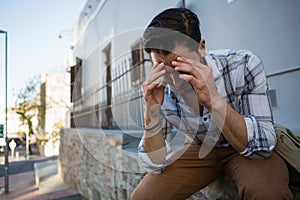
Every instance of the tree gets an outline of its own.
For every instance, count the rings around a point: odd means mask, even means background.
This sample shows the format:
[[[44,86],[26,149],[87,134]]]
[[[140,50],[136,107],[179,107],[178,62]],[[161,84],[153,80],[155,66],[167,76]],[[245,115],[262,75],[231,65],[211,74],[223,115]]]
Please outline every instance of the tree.
[[[35,127],[34,126],[33,122],[33,118],[37,116],[38,115],[39,103],[37,92],[38,86],[39,88],[40,78],[37,76],[35,76],[29,80],[25,85],[25,86],[18,91],[16,95],[16,99],[15,106],[16,107],[12,109],[19,115],[22,125],[28,126],[27,127],[28,135],[30,136],[35,133],[34,132]],[[30,146],[29,148],[29,153],[32,153]]]
[[[29,80],[22,89],[20,89],[16,95],[16,105],[14,109],[17,114],[18,114],[23,125],[25,125],[27,129],[26,133],[28,133],[30,137],[35,144],[42,145],[48,142],[52,142],[55,143],[59,137],[58,131],[63,125],[63,117],[66,113],[61,113],[68,108],[69,99],[66,95],[69,90],[65,91],[68,87],[68,81],[65,75],[57,74],[46,74],[39,77],[34,77]],[[56,122],[52,125],[52,119]],[[53,125],[52,130],[50,127]],[[31,137],[32,135],[35,137]]]

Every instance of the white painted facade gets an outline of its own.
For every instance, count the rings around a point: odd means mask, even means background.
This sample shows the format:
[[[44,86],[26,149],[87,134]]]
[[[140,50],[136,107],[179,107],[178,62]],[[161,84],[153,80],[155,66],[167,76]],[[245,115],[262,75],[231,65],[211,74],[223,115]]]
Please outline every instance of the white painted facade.
[[[275,122],[279,123],[300,134],[300,91],[299,87],[300,83],[299,77],[300,73],[300,56],[299,43],[300,28],[299,24],[300,16],[300,0],[285,1],[281,0],[237,0],[233,1],[207,0],[185,0],[186,7],[194,11],[200,17],[202,36],[206,40],[207,50],[227,48],[238,49],[249,49],[256,53],[263,61],[268,76],[269,90],[274,90],[277,95],[273,96],[277,103],[273,108]],[[111,47],[111,80],[116,79],[112,86],[112,109],[113,117],[117,124],[123,127],[132,122],[131,115],[140,116],[142,107],[141,101],[131,101],[131,104],[123,105],[119,102],[129,101],[132,96],[137,97],[141,95],[138,88],[131,85],[130,74],[125,72],[131,68],[131,46],[138,41],[144,29],[155,15],[167,8],[174,7],[183,2],[178,0],[124,0],[120,1],[108,0],[88,0],[79,17],[78,24],[74,27],[73,56],[82,59],[82,76],[81,93],[82,97],[80,101],[73,102],[73,111],[79,111],[90,107],[89,112],[94,109],[100,123],[103,117],[101,109],[95,108],[96,105],[102,105],[107,96],[107,90],[101,89],[106,83],[106,49]],[[136,111],[127,108],[136,105]],[[152,67],[148,62],[147,67]],[[121,75],[128,78],[120,78]],[[143,119],[139,119],[139,124]]]
[[[53,133],[53,128],[55,124],[61,122],[64,128],[65,126],[65,120],[66,114],[68,111],[70,107],[70,75],[67,73],[50,73],[46,74],[42,74],[41,77],[41,83],[45,83],[46,87],[45,88],[46,92],[45,96],[46,100],[45,121],[45,131],[49,133]]]

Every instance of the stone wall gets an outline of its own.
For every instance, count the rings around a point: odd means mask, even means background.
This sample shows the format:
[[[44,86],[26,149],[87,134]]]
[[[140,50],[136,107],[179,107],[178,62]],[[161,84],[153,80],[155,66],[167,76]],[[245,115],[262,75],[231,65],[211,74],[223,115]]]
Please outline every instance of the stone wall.
[[[139,137],[134,137],[138,133],[131,133],[130,136],[119,131],[115,131],[103,132],[103,130],[78,128],[74,129],[64,129],[61,133],[59,164],[59,172],[63,178],[66,184],[74,188],[85,197],[92,200],[106,199],[115,200],[129,199],[131,193],[140,180],[144,175],[146,171],[139,161],[136,153],[131,150],[136,148]],[[235,186],[226,177],[222,177],[207,187],[198,192],[188,199],[192,200],[216,199],[237,199]],[[128,145],[128,138],[132,141],[132,145]]]

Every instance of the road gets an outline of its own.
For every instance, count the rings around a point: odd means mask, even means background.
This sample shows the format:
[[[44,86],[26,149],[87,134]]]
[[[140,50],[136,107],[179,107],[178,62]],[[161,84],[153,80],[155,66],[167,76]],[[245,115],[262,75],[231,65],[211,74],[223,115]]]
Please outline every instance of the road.
[[[16,162],[13,162],[9,163],[9,175],[18,174],[16,173],[21,173],[25,172],[34,171],[34,166],[32,165],[36,162],[43,162],[48,160],[57,159],[57,156],[52,156],[54,157],[42,158],[43,157],[28,160],[24,160]],[[0,166],[0,177],[3,177],[5,172],[4,170],[4,166],[2,163]]]

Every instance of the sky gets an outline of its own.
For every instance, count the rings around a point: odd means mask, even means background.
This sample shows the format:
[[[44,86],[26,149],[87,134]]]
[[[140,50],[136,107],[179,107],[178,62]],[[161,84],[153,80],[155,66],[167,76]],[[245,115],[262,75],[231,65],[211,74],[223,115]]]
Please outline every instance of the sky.
[[[56,72],[66,72],[67,70],[64,65],[64,59],[68,52],[72,38],[71,32],[78,19],[79,15],[87,0],[0,0],[0,30],[8,31],[8,107],[15,105],[15,94],[32,78],[41,74]],[[5,38],[4,34],[0,34],[0,107],[4,108],[4,94],[5,89],[4,85],[5,73]],[[63,35],[60,40],[58,35]]]

